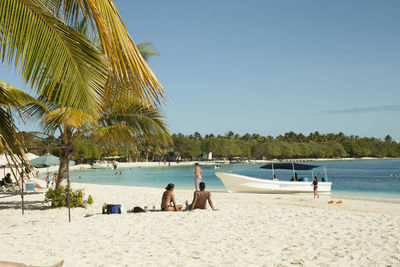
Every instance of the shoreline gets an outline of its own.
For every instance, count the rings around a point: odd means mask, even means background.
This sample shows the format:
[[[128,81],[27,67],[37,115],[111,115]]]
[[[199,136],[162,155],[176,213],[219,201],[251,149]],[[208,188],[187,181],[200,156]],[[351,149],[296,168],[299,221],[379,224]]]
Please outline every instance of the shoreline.
[[[333,191],[329,194],[333,197],[339,197],[347,199],[369,201],[373,201],[389,203],[400,203],[400,193],[392,192],[373,192],[367,191],[363,192],[357,191]],[[185,167],[194,165],[195,161],[183,162],[178,163],[174,162],[169,163],[159,162],[139,162],[119,163],[118,169],[135,168],[162,168],[175,167]],[[388,159],[368,158],[359,159],[357,158],[346,158],[344,159],[300,159],[298,160],[315,161],[343,161],[366,160],[386,160]],[[104,169],[91,169],[89,165],[75,165],[70,168],[72,172],[79,171],[88,171],[86,170],[100,171]],[[41,174],[39,180],[42,180],[42,175],[48,171],[52,173],[58,171],[58,166],[53,166],[51,167],[38,169],[40,174]],[[217,186],[209,185],[208,188],[214,192],[227,192],[224,186]],[[142,186],[149,188],[155,188],[153,189],[164,188],[161,186],[156,184],[152,185],[148,184],[144,185],[130,185],[126,184],[125,186],[131,187]],[[178,187],[185,190],[189,189],[192,187],[179,185]],[[263,163],[270,162],[272,161],[260,160],[255,163]],[[209,160],[207,165],[217,164],[217,163]],[[76,180],[75,180],[76,184],[82,184]],[[89,182],[84,180],[83,184]],[[101,185],[101,183],[91,183],[93,184],[97,184]],[[103,170],[112,170],[110,168]],[[245,164],[251,164],[250,162]],[[110,185],[115,185],[111,183]]]
[[[367,192],[333,191],[329,193],[319,193],[320,196],[322,196],[334,199],[341,199],[352,200],[373,202],[386,203],[400,203],[400,194],[392,193],[375,193]],[[83,184],[83,185],[90,184],[104,186],[123,186],[135,188],[160,189],[164,189],[164,186],[147,186],[125,185],[106,184],[90,183],[80,183],[75,181],[74,184],[78,185]],[[207,186],[208,191],[215,193],[238,194],[251,194],[249,193],[231,193],[227,191],[225,187],[215,188],[217,187]],[[310,194],[306,193],[294,193],[292,194],[253,194],[256,195],[287,196],[307,197]],[[179,190],[186,190],[191,191],[193,188],[178,186]]]
[[[67,208],[52,209],[28,206],[23,217],[19,207],[1,204],[6,201],[20,200],[20,196],[15,196],[8,200],[0,199],[0,214],[4,219],[0,228],[2,238],[3,248],[0,252],[0,259],[38,265],[46,265],[65,260],[65,266],[121,266],[148,265],[157,266],[164,265],[194,266],[207,265],[230,266],[234,265],[243,266],[268,264],[272,266],[300,264],[306,266],[348,265],[363,266],[395,266],[400,264],[400,248],[398,240],[400,233],[400,204],[393,203],[371,202],[343,199],[343,204],[328,204],[330,198],[322,195],[319,200],[314,200],[311,195],[264,195],[225,193],[212,192],[212,199],[218,211],[206,210],[196,210],[192,212],[151,212],[134,214],[125,212],[136,206],[142,207],[155,205],[158,210],[164,189],[140,187],[116,186],[71,183],[73,188],[83,188],[86,197],[91,194],[94,200],[94,204],[85,209],[77,208],[71,210],[72,223],[68,223],[68,215]],[[102,203],[122,204],[122,214],[105,215],[101,214]],[[193,190],[175,189],[177,204],[183,204],[185,199],[192,201]],[[27,201],[40,200],[44,195],[34,194],[25,197]]]
[[[229,160],[213,160],[209,161],[193,161],[170,162],[117,162],[117,169],[136,168],[166,167],[180,167],[193,166],[197,162],[201,165],[220,165],[231,164]],[[249,162],[239,162],[245,164],[259,164],[264,163],[287,162],[325,162],[338,161],[377,160],[395,160],[400,158],[385,158],[365,157],[360,158],[311,158],[289,159],[257,160],[252,160]],[[41,168],[34,168],[38,173],[42,173],[53,172],[58,171],[58,164],[57,166],[53,166]],[[80,164],[76,165],[70,166],[70,170],[85,170],[92,169],[90,164]],[[9,167],[3,169],[3,173],[11,172]],[[112,169],[110,167],[106,169]]]

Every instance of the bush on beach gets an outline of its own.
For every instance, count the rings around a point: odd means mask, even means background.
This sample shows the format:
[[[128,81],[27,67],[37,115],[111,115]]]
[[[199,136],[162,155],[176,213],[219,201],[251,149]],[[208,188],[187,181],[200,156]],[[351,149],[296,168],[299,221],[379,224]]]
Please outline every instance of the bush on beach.
[[[90,195],[89,194],[87,201],[88,204],[91,205],[92,205],[94,201],[93,200],[92,196]]]
[[[45,195],[46,199],[50,200],[51,202],[51,207],[67,207],[68,205],[66,197],[67,197],[68,193],[68,188],[63,186],[61,186],[55,189],[50,188],[46,193]],[[74,189],[70,188],[70,206],[73,207],[86,207],[86,203],[87,204],[91,205],[93,203],[93,199],[91,195],[89,195],[88,200],[84,200],[84,194],[83,189]]]

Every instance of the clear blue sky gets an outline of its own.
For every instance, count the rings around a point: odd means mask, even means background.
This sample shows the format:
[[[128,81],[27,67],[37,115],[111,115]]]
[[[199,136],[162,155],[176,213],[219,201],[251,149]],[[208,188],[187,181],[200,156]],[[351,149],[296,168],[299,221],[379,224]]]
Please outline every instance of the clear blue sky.
[[[400,14],[400,1],[348,1],[311,1],[259,0],[243,1],[228,0],[180,1],[125,1],[119,0],[116,4],[129,31],[135,42],[151,41],[161,56],[151,58],[149,64],[169,95],[163,107],[171,133],[191,134],[197,131],[203,134],[224,134],[230,130],[240,134],[253,133],[275,136],[290,131],[306,134],[316,131],[323,133],[332,132],[382,138],[389,133],[395,140],[400,140]],[[15,76],[7,72],[8,67],[3,65],[0,71],[1,79],[24,88]]]

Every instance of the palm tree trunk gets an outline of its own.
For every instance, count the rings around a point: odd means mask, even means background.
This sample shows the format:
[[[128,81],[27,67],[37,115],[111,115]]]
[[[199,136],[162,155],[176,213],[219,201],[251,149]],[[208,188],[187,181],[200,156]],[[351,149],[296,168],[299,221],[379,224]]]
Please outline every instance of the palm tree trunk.
[[[73,149],[72,138],[72,130],[71,128],[66,126],[65,128],[64,126],[64,135],[62,139],[62,145],[66,147],[59,150],[59,156],[60,163],[59,167],[58,176],[56,183],[56,188],[58,188],[63,180],[67,178],[68,168],[67,164],[71,155]]]
[[[59,169],[58,173],[58,177],[56,183],[56,188],[58,188],[63,180],[67,178],[67,158],[66,149],[60,149],[59,157],[60,161]]]

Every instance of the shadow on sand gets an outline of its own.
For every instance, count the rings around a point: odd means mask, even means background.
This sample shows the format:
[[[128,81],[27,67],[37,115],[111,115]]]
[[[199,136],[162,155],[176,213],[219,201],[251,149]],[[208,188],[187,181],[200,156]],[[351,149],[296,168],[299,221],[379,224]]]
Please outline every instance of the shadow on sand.
[[[22,203],[21,199],[17,200],[9,201],[7,201],[7,198],[11,197],[20,196],[20,193],[16,192],[4,192],[0,193],[0,210],[11,209],[21,209],[22,207]],[[43,195],[43,200],[41,201],[34,201],[24,200],[24,209],[27,210],[44,210],[49,209],[51,208],[50,203],[51,202],[45,202],[44,199],[44,192],[30,192],[28,193],[24,193],[24,198],[31,195]]]

